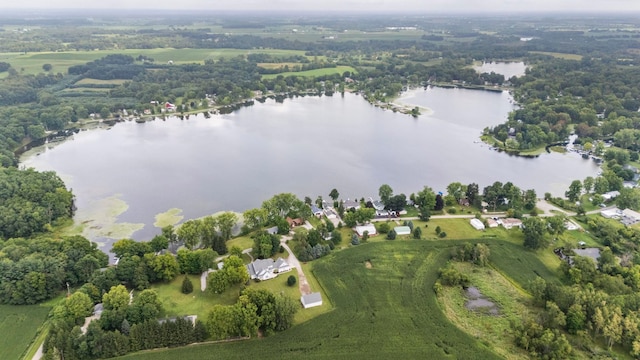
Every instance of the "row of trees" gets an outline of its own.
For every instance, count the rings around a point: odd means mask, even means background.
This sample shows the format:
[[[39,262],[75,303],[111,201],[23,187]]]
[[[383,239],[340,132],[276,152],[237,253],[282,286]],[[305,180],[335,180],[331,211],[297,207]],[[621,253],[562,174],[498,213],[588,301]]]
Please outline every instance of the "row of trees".
[[[155,291],[144,290],[130,300],[130,295],[124,286],[118,284],[102,296],[104,310],[99,320],[93,320],[84,332],[79,326],[84,322],[84,317],[89,316],[93,308],[93,302],[88,295],[81,291],[74,293],[54,308],[51,328],[44,342],[43,351],[44,359],[94,359],[121,356],[129,352],[155,348],[179,346],[202,341],[209,337],[203,322],[181,318],[158,320],[164,311]]]

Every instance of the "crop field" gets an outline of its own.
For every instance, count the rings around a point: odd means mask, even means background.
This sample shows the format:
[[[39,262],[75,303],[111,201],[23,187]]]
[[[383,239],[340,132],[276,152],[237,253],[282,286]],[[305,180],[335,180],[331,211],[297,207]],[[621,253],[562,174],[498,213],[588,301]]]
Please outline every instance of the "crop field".
[[[549,55],[555,57],[564,59],[569,60],[580,60],[582,59],[582,55],[573,54],[565,53],[552,52],[536,51],[532,51],[529,53],[536,54]]]
[[[453,250],[464,242],[454,240],[437,242],[416,240],[376,242],[360,245],[355,249],[340,251],[312,263],[313,271],[325,293],[331,301],[335,309],[286,331],[267,338],[220,344],[209,344],[169,350],[162,350],[129,355],[128,359],[172,359],[178,357],[182,360],[206,358],[210,354],[227,359],[243,359],[258,356],[265,359],[309,358],[354,359],[397,358],[460,358],[487,359],[500,358],[484,342],[463,332],[449,321],[439,306],[432,288],[438,276],[438,269],[445,264]],[[538,275],[549,279],[554,273],[520,245],[498,240],[488,241],[494,266],[510,282],[521,287]]]
[[[341,74],[347,71],[351,72],[355,72],[354,68],[350,66],[339,66],[332,68],[324,68],[304,71],[294,72],[285,72],[277,74],[267,74],[262,76],[263,79],[272,79],[277,77],[280,75],[284,76],[284,77],[293,75],[305,77],[315,77],[336,74]]]
[[[304,56],[304,51],[271,49],[250,50],[238,49],[188,49],[159,48],[155,49],[135,49],[113,50],[54,52],[26,53],[0,53],[0,61],[8,62],[19,72],[29,74],[35,74],[43,72],[42,65],[51,64],[53,73],[66,73],[69,66],[84,64],[110,54],[123,54],[133,56],[144,55],[154,59],[155,63],[165,64],[171,61],[175,64],[194,63],[202,63],[208,59],[230,58],[255,53],[264,53],[276,57],[281,56],[300,55]]]
[[[44,306],[22,306],[0,305],[0,334],[3,334],[0,338],[0,359],[19,359],[35,337],[39,328],[44,322],[51,308]]]

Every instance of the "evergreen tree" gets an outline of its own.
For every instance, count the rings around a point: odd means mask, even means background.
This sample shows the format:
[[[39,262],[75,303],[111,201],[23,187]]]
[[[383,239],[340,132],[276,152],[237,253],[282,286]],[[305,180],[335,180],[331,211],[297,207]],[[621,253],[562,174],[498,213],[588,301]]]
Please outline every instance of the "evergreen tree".
[[[184,294],[189,294],[193,292],[193,284],[189,277],[185,275],[184,279],[183,280],[181,288],[181,292]]]

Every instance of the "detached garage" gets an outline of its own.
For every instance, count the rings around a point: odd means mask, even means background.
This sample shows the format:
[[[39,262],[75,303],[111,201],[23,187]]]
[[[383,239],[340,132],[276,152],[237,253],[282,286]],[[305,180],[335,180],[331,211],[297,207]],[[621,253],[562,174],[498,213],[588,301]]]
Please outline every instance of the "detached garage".
[[[323,303],[321,295],[319,292],[315,292],[307,295],[303,295],[301,298],[301,302],[304,308],[309,308],[319,306],[321,306]]]
[[[408,226],[396,226],[394,229],[397,235],[410,235],[411,233],[411,228]]]

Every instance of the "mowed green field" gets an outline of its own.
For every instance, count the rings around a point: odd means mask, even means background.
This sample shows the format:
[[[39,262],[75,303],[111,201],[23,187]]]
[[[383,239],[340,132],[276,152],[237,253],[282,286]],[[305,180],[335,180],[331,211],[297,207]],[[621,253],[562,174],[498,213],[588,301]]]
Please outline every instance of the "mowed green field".
[[[500,358],[487,345],[468,335],[449,322],[438,306],[432,287],[438,276],[438,271],[448,260],[452,251],[465,242],[453,240],[439,242],[435,241],[414,240],[377,242],[360,245],[354,249],[340,251],[313,263],[313,271],[334,306],[334,310],[271,337],[237,342],[193,346],[177,349],[154,351],[129,355],[126,359],[164,359],[199,360],[205,358],[243,359],[258,357],[262,359],[322,358],[331,359],[486,359]],[[523,285],[540,274],[544,277],[552,277],[552,272],[520,245],[498,240],[488,241],[496,266],[511,279]],[[364,266],[368,260],[372,268]]]
[[[0,305],[0,359],[8,359],[6,360],[20,359],[24,352],[36,335],[38,329],[44,322],[50,310],[50,307],[40,306],[22,306]]]
[[[294,75],[304,77],[315,77],[336,74],[342,74],[346,71],[353,72],[357,72],[354,68],[350,66],[339,66],[332,68],[324,68],[304,71],[294,72],[286,72],[275,74],[266,74],[261,77],[264,79],[273,79],[281,75],[285,77]]]
[[[262,53],[271,55],[275,57],[297,55],[304,56],[304,51],[272,49],[249,50],[241,49],[188,49],[158,48],[156,49],[134,49],[112,50],[55,52],[25,53],[0,53],[0,61],[8,62],[19,72],[29,74],[35,74],[43,72],[42,66],[47,63],[52,65],[51,72],[64,74],[70,66],[84,64],[110,54],[123,54],[135,57],[142,55],[153,58],[156,64],[165,64],[172,60],[174,64],[195,63],[202,63],[207,59],[216,60],[223,57],[228,58],[255,53]]]

